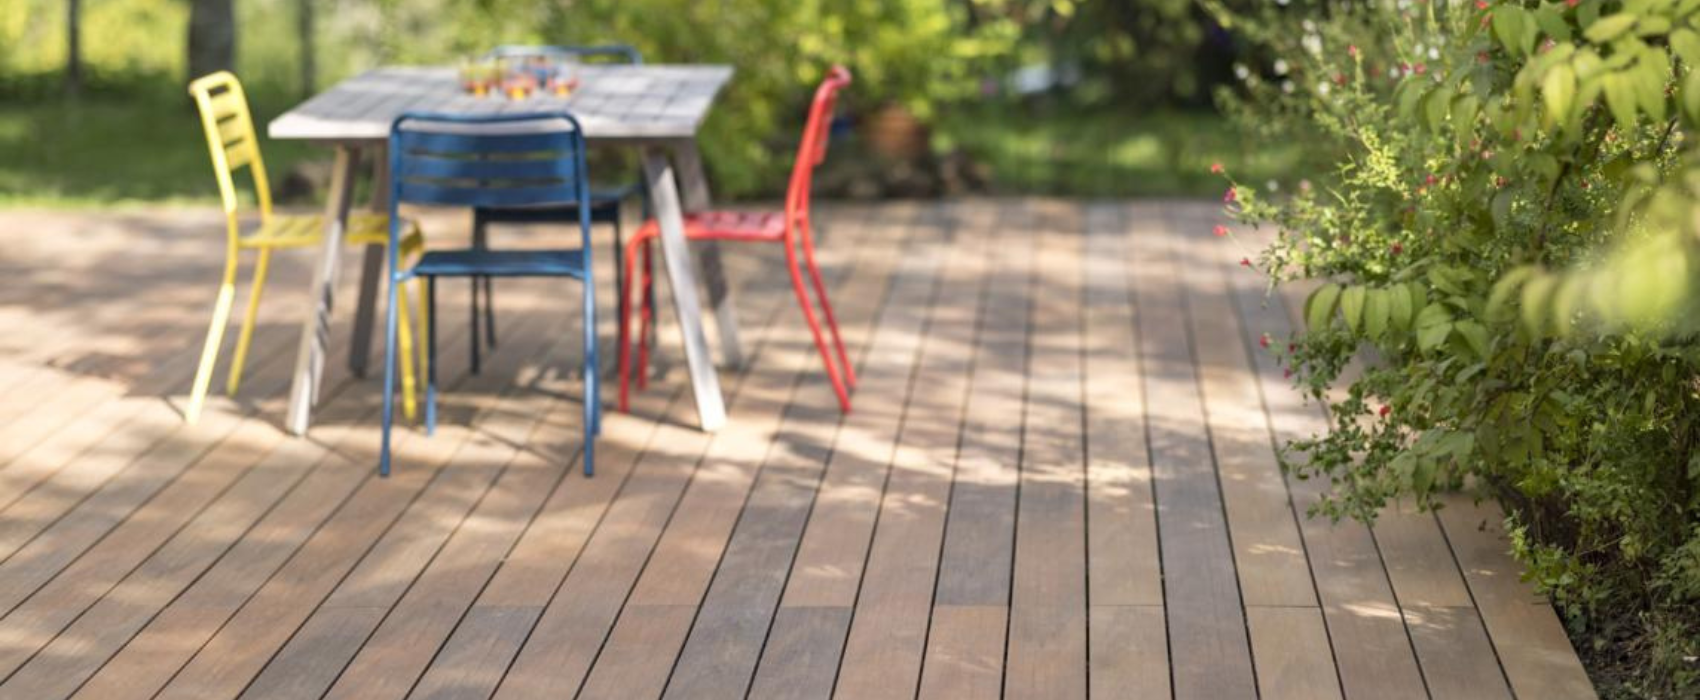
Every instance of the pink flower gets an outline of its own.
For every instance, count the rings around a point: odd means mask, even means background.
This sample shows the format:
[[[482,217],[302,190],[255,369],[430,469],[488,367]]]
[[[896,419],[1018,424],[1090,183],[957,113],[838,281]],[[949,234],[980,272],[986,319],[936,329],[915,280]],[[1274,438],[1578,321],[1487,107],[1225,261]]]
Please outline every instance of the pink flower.
[[[1425,63],[1418,63],[1413,66],[1412,69],[1417,75],[1422,75],[1426,74],[1427,68]]]
[[[1475,4],[1478,10],[1485,10],[1489,8],[1489,3],[1485,0],[1477,0]]]
[[[1260,336],[1259,341],[1260,347],[1265,349],[1269,348],[1271,343],[1269,335],[1265,333]]]
[[[1229,234],[1229,229],[1223,225],[1216,225],[1213,230],[1214,235],[1218,237],[1223,237]]]
[[[1350,57],[1355,58],[1359,57],[1359,51],[1358,47],[1354,44],[1347,46],[1347,50]]]
[[[1252,260],[1251,262],[1249,258],[1242,258],[1239,263],[1241,266],[1249,268],[1253,266]]]
[[[1223,196],[1223,203],[1232,203],[1237,201],[1237,192],[1235,187],[1229,187],[1225,192]]]
[[[1393,255],[1397,255],[1403,253],[1403,247],[1401,243],[1396,242],[1391,245],[1390,251]]]
[[[1210,172],[1213,174],[1222,174],[1225,170],[1224,166],[1219,162],[1213,162],[1210,166]]]
[[[1391,411],[1390,406],[1384,405],[1380,407],[1378,414],[1382,417],[1385,417],[1389,415]]]

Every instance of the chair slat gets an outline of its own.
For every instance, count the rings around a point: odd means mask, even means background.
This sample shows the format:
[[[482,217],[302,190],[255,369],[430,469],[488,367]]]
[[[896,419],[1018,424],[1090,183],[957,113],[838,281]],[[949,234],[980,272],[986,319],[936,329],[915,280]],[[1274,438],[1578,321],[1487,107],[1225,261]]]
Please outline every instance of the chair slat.
[[[253,134],[248,120],[233,118],[218,122],[218,128],[221,140],[227,147],[233,147],[239,141],[252,138]]]
[[[573,161],[554,158],[540,160],[530,159],[482,160],[437,158],[421,155],[415,155],[402,160],[398,176],[449,179],[481,179],[485,180],[558,178],[570,180],[574,175]]]
[[[256,149],[252,141],[245,141],[225,149],[225,156],[228,168],[234,170],[245,166],[253,162]]]
[[[408,155],[448,156],[493,153],[553,153],[562,158],[570,158],[577,142],[571,132],[558,132],[526,134],[481,134],[409,131],[403,130],[396,134],[398,145]]]
[[[241,97],[233,91],[228,91],[210,97],[209,101],[212,113],[216,119],[221,120],[234,116],[246,113],[246,105]]]
[[[428,204],[481,207],[540,206],[578,202],[577,187],[573,185],[562,185],[507,187],[448,186],[410,181],[397,182],[399,201]]]

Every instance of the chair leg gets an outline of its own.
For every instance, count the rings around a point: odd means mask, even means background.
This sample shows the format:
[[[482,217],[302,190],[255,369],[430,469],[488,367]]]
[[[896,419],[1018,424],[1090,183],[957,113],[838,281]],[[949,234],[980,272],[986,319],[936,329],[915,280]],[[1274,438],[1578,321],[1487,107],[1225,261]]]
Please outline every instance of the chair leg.
[[[480,355],[481,341],[479,331],[481,326],[480,319],[480,286],[478,277],[468,277],[471,288],[470,319],[469,335],[471,344],[470,349],[471,373],[475,375],[479,374],[481,369],[481,360]]]
[[[390,474],[391,460],[391,441],[398,338],[398,284],[393,273],[394,263],[390,265],[392,271],[388,285],[388,301],[386,311],[386,331],[384,377],[384,389],[382,399],[382,437],[379,469],[380,475],[386,477]]]
[[[629,389],[631,374],[632,357],[630,299],[635,272],[632,268],[639,258],[633,250],[623,255],[624,269],[619,280],[620,310],[618,321],[618,368],[619,382],[617,407],[620,412],[629,412]],[[639,238],[631,242],[634,247],[643,244]]]
[[[236,259],[234,249],[229,252],[225,273],[217,297],[190,397],[185,413],[186,422],[193,424],[197,422],[210,384],[211,377],[222,342],[222,336],[228,322],[234,295],[234,281],[236,269]]]
[[[431,325],[431,319],[427,309],[426,278],[415,278],[416,303],[412,311],[418,315],[419,330],[418,334],[419,340],[416,350],[418,354],[418,367],[417,374],[422,384],[424,379],[432,369],[431,360],[426,341],[434,331]]]
[[[497,337],[495,321],[495,312],[493,302],[493,277],[486,276],[482,278],[484,288],[483,293],[484,306],[483,315],[485,325],[486,339],[488,347],[493,350],[497,345]]]
[[[843,411],[847,413],[851,410],[851,406],[846,385],[840,373],[835,366],[831,351],[822,332],[817,318],[803,281],[794,246],[788,239],[785,243],[788,270],[792,280],[793,288],[810,329],[815,345],[822,358],[826,372]]]
[[[246,356],[249,349],[257,317],[257,309],[268,273],[271,250],[263,247],[259,252],[253,277],[249,300],[243,318],[236,348],[227,380],[227,392],[233,396],[237,393],[244,369]]]
[[[427,436],[434,435],[437,419],[437,336],[438,324],[435,317],[436,305],[436,277],[427,277],[425,281],[426,290],[424,324],[427,330],[426,346],[425,399],[425,428]]]
[[[618,216],[613,220],[614,242],[613,253],[615,276],[615,288],[623,290],[627,289],[626,281],[625,248],[621,223]],[[616,307],[617,318],[625,319],[629,309],[629,297],[622,293],[617,300]]]
[[[589,276],[583,287],[583,306],[584,378],[585,382],[583,404],[585,427],[583,449],[583,465],[585,476],[594,475],[594,445],[596,437],[600,432],[601,422],[595,298],[593,276]]]
[[[804,237],[804,258],[808,268],[817,297],[839,358],[839,367],[843,374],[845,382],[850,388],[854,388],[857,383],[854,367],[849,358],[820,272],[815,257],[811,232]]]
[[[417,413],[416,399],[417,385],[417,377],[414,360],[415,356],[414,337],[411,326],[409,310],[411,306],[407,286],[399,283],[396,290],[399,305],[396,314],[398,326],[398,347],[403,399],[403,416],[410,421],[415,420]]]
[[[653,288],[652,241],[645,240],[642,255],[645,269],[642,280],[641,318],[638,342],[637,382],[640,390],[647,388],[648,371],[650,352],[652,346],[651,329],[653,321],[654,297]]]

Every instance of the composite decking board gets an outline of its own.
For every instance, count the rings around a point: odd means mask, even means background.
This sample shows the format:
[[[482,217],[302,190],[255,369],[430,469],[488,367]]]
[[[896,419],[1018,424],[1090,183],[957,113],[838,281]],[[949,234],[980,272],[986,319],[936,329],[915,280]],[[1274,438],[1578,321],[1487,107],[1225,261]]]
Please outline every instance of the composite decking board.
[[[1031,295],[1030,348],[1027,367],[1028,383],[1016,527],[1005,692],[1011,698],[1085,698],[1087,694],[1087,573],[1082,349],[1081,223],[1074,207],[1046,201],[1037,212],[1035,274]]]
[[[968,700],[1002,697],[1006,631],[1008,626],[1008,608],[1001,605],[943,605],[933,608],[925,658],[917,696],[922,700]]]
[[[778,371],[757,373],[739,391],[740,420],[717,435],[626,603],[654,614],[637,620],[638,630],[622,635],[625,613],[613,629],[581,692],[587,697],[655,697],[650,679],[659,676],[666,692],[708,696],[744,695],[755,664],[806,513],[807,502],[785,504],[785,474],[780,473],[780,490],[760,489],[771,454],[784,447],[783,417],[799,381],[822,381],[818,354],[795,317],[771,331]],[[842,319],[853,343],[861,334],[857,329],[873,321],[889,273],[883,257],[863,257],[864,244],[838,253],[850,275],[849,288],[861,293],[838,294]],[[667,610],[682,604],[700,612],[682,622]],[[889,243],[892,234],[882,229],[876,240]],[[682,673],[685,679],[674,686],[668,677]]]
[[[1241,267],[1222,264],[1232,256],[1218,240],[1194,236],[1182,266],[1200,272],[1189,277],[1188,306],[1203,395],[1234,552],[1261,698],[1324,698],[1341,696],[1340,677],[1332,656],[1311,651],[1330,647],[1305,547],[1284,476],[1279,467],[1256,375],[1245,332],[1235,311],[1232,290],[1237,281],[1253,274]],[[1183,231],[1208,229],[1203,221],[1176,227]]]
[[[748,691],[788,578],[827,460],[836,455],[842,415],[829,384],[820,376],[807,374],[796,384],[753,488],[668,681],[667,695],[684,698],[711,697],[743,697]],[[874,253],[857,255],[859,273],[838,296],[847,352],[863,369],[858,390],[863,415],[876,419],[887,415],[890,428],[869,432],[894,434],[900,411],[874,407],[901,403],[908,388],[932,288],[937,255],[905,255],[895,275],[891,273],[900,230],[880,227],[881,234],[854,248]],[[845,450],[871,447],[851,442]]]
[[[1444,496],[1438,516],[1471,591],[1476,606],[1514,694],[1519,698],[1593,698],[1598,697],[1556,614],[1546,599],[1535,592],[1532,585],[1521,580],[1521,568],[1509,552],[1509,537],[1503,530],[1504,515],[1498,506],[1488,503],[1476,504],[1470,496],[1455,494]]]
[[[267,453],[278,440],[258,419],[222,414],[208,415],[203,430],[217,442],[195,442],[195,435],[176,435],[166,441],[166,448],[152,449],[57,519],[9,523],[8,529],[20,538],[39,533],[0,564],[0,629],[6,643],[0,647],[0,680],[12,673],[88,607],[93,604]],[[145,410],[158,413],[160,421],[175,422],[176,414],[160,403]],[[282,387],[280,371],[258,377],[260,386]]]
[[[315,440],[294,442],[301,462],[312,465],[312,472],[296,490],[278,496],[282,499],[234,543],[216,549],[206,571],[172,575],[188,577],[171,585],[188,588],[172,592],[145,580],[139,584],[170,601],[158,611],[129,609],[122,598],[115,599],[116,615],[128,615],[124,626],[94,627],[89,636],[103,635],[101,657],[105,664],[76,695],[91,698],[122,697],[129,692],[153,693],[163,686],[292,556],[316,532],[363,486],[369,490],[377,437],[372,430],[355,430],[352,426],[370,426],[377,409],[375,402],[362,406],[362,420],[328,422],[315,432]],[[449,370],[443,373],[443,386],[451,390],[462,388],[461,381],[493,387],[489,380],[466,381],[460,337],[452,325],[441,336],[451,341],[439,358]],[[408,454],[407,443],[424,437],[403,430],[397,437],[397,454]],[[524,317],[507,326],[509,334],[524,326]],[[344,408],[332,406],[330,418],[336,418]],[[378,391],[369,385],[365,395],[375,397]],[[83,620],[100,620],[92,613]]]
[[[1356,522],[1330,523],[1327,518],[1306,515],[1326,486],[1313,479],[1287,479],[1308,554],[1344,695],[1348,698],[1427,698],[1428,693],[1377,545],[1369,530]],[[1322,410],[1302,397],[1271,353],[1259,352],[1252,355],[1271,430],[1280,442],[1309,436],[1325,428]],[[1297,326],[1286,299],[1279,295],[1268,297],[1255,277],[1230,277],[1247,343],[1254,343],[1265,333],[1275,342],[1286,342]]]
[[[1021,419],[1025,405],[1030,283],[1034,244],[1029,236],[1008,236],[993,254],[986,303],[991,311],[978,339],[977,357],[961,434],[957,465],[947,513],[946,529],[934,605],[1008,605],[1010,588],[1021,437]],[[999,219],[1016,218],[1002,225],[1022,230],[1028,218],[1011,204],[1000,203]]]
[[[240,694],[311,614],[426,490],[450,488],[460,471],[455,464],[444,464],[460,442],[473,438],[474,431],[452,421],[439,425],[439,433],[433,440],[411,440],[397,448],[394,473],[386,480],[368,482],[333,518],[295,552],[288,564],[276,572],[170,681],[157,698],[183,698],[230,697]],[[520,361],[543,353],[566,334],[558,332],[546,332],[501,345],[489,358],[484,376],[514,377]],[[489,416],[496,412],[500,398],[474,397],[468,400]],[[356,463],[374,464],[374,459],[362,459]],[[525,389],[510,383],[515,394]]]
[[[547,483],[526,483],[516,498],[500,490],[514,472],[516,446],[528,443],[546,414],[576,400],[548,395],[566,386],[544,387],[549,393],[534,392],[514,398],[515,410],[495,414],[480,426],[481,437],[461,443],[450,460],[465,479],[429,491],[416,502],[305,622],[296,638],[284,647],[246,692],[253,698],[280,691],[278,683],[322,692],[338,679],[351,657],[370,648],[375,656],[391,649],[392,640],[372,637],[378,625],[393,620],[412,631],[435,624],[451,626],[460,616],[451,603],[456,587],[483,585],[476,574],[494,566],[500,555],[476,556],[480,545],[500,551],[503,536],[513,535],[557,477],[573,454],[558,454],[552,464],[528,463],[532,468],[513,477],[521,483],[540,478]],[[531,386],[553,371],[568,374],[580,362],[575,353],[550,366],[524,369],[517,382]],[[339,619],[345,610],[397,611],[398,616],[379,615],[364,628]],[[514,510],[481,525],[473,521],[485,507]],[[436,563],[446,556],[450,573],[446,581]],[[375,695],[394,688],[366,688]],[[464,553],[468,546],[475,548],[471,557]]]
[[[473,504],[467,509],[446,508],[449,513],[422,511],[424,522],[400,521],[391,533],[443,529],[441,540],[429,535],[405,556],[364,560],[385,571],[385,581],[406,580],[405,591],[371,600],[357,595],[354,603],[333,603],[344,588],[332,594],[244,693],[255,699],[280,695],[278,683],[310,688],[327,697],[398,697],[405,694],[431,657],[437,640],[448,634],[522,526],[573,461],[570,455],[556,455],[554,460],[519,460],[512,443],[469,440],[451,460],[456,465],[477,464],[495,471],[494,480],[472,490]],[[542,414],[569,400],[538,401],[529,396],[516,407],[521,440],[533,438]],[[351,611],[366,623],[355,625],[341,619]],[[358,570],[343,582],[361,584]],[[368,609],[382,613],[373,619],[360,615]],[[374,664],[390,666],[381,673],[374,673]],[[329,626],[330,633],[315,633],[320,626]],[[381,583],[373,589],[389,589]]]
[[[1327,649],[1329,642],[1321,611],[1315,606],[1281,607],[1247,606],[1247,621],[1257,668],[1258,697],[1268,700],[1325,700],[1342,697],[1340,684],[1331,657],[1317,651]]]
[[[994,695],[1002,692],[1013,562],[1022,429],[1027,389],[1026,375],[1034,243],[1030,235],[1031,211],[1000,203],[998,213],[1000,225],[1011,230],[992,253],[987,272],[986,318],[976,340],[976,355],[947,512],[920,688],[922,697],[980,696],[989,689]]]
[[[711,442],[711,435],[684,427],[683,420],[664,421],[649,450],[615,503],[611,505],[571,570],[553,592],[546,608],[493,693],[497,698],[526,698],[546,695],[562,687],[581,688],[655,548]],[[760,360],[782,353],[764,339],[751,345],[752,351],[746,361],[747,370],[727,385],[728,401],[737,402],[745,384],[756,380],[758,371],[772,372]],[[766,323],[761,325],[764,335],[780,321],[785,303],[781,296],[772,296]]]
[[[1263,404],[1242,329],[1233,309],[1230,276],[1248,277],[1256,274],[1239,266],[1226,273],[1219,262],[1231,256],[1230,249],[1214,237],[1182,236],[1190,241],[1181,265],[1199,273],[1187,276],[1190,328],[1195,340],[1201,388],[1233,546],[1244,606],[1318,607],[1318,600],[1288,489],[1275,454],[1275,444],[1264,415]],[[1182,231],[1207,230],[1203,224],[1178,226]]]
[[[843,497],[848,505],[869,497],[878,517],[864,562],[854,562],[862,571],[854,597],[827,600],[801,589],[796,571],[785,604],[799,608],[824,601],[843,614],[825,618],[840,620],[844,628],[806,638],[806,643],[822,647],[806,656],[828,660],[814,677],[792,687],[833,689],[844,698],[913,697],[918,688],[963,412],[984,296],[986,257],[998,230],[976,236],[993,219],[965,205],[942,211],[949,236],[941,244],[953,247],[940,270],[936,297],[883,494],[851,492]],[[782,678],[793,672],[780,661],[790,653],[783,637],[769,642],[770,653],[777,643],[781,654],[764,659],[763,672]],[[765,691],[759,675],[755,696]]]
[[[775,255],[729,255],[734,281],[768,280],[739,304],[766,349],[743,373],[774,391],[761,408],[776,428],[718,455],[757,472],[718,526],[708,579],[648,582],[652,606],[628,600],[655,546],[702,519],[672,517],[716,439],[689,428],[688,395],[671,375],[637,398],[638,417],[610,416],[595,480],[576,475],[576,318],[527,288],[503,289],[503,344],[489,373],[465,378],[465,314],[445,309],[446,434],[430,441],[404,428],[397,476],[376,480],[375,380],[336,384],[309,442],[276,435],[272,365],[303,267],[284,261],[265,304],[241,402],[215,396],[203,425],[189,429],[130,406],[185,392],[205,320],[199,304],[218,267],[196,238],[216,217],[127,215],[90,233],[112,251],[139,229],[162,242],[145,253],[175,274],[136,274],[100,287],[54,281],[45,294],[0,311],[43,342],[0,359],[0,389],[37,386],[43,398],[0,397],[0,414],[20,418],[0,432],[27,444],[0,446],[25,488],[76,487],[31,506],[47,525],[1,563],[0,618],[0,699],[153,697],[305,696],[468,698],[562,696],[594,675],[583,696],[748,695],[759,697],[1017,696],[1030,684],[1049,695],[1169,697],[1176,626],[1199,625],[1158,556],[1151,455],[1163,466],[1164,444],[1145,441],[1189,412],[1145,386],[1166,370],[1150,346],[1178,348],[1174,384],[1194,387],[1192,439],[1212,449],[1200,463],[1217,485],[1230,549],[1209,558],[1235,572],[1257,693],[1264,697],[1591,697],[1591,691],[1552,607],[1519,581],[1496,512],[1464,501],[1433,515],[1393,506],[1374,529],[1302,516],[1327,485],[1287,478],[1295,506],[1284,508],[1270,479],[1269,441],[1307,435],[1325,425],[1257,344],[1262,332],[1284,342],[1302,286],[1286,289],[1264,310],[1261,279],[1234,264],[1241,253],[1206,235],[1214,206],[971,199],[942,203],[822,207],[826,251],[858,257],[848,282],[832,281],[853,343],[865,347],[857,411],[839,421]],[[853,314],[880,258],[911,269],[939,255],[919,308]],[[879,372],[874,347],[897,347],[898,328],[920,328],[897,372]],[[1294,514],[1307,567],[1273,564],[1293,557],[1277,516]],[[963,576],[963,529],[991,555]],[[664,333],[661,372],[677,374],[675,339]],[[912,297],[908,273],[894,272],[890,300]],[[548,368],[532,382],[513,370],[536,357]],[[57,240],[34,240],[27,256],[51,255]],[[428,505],[458,477],[468,491]],[[1314,577],[1313,601],[1289,582]],[[138,293],[103,303],[120,286]]]
[[[1146,410],[1135,324],[1136,308],[1131,294],[1127,226],[1120,207],[1099,203],[1088,208],[1082,270],[1084,277],[1084,361],[1087,380],[1084,392],[1087,465],[1089,596],[1092,606],[1162,606],[1163,595],[1149,452],[1146,440]]]
[[[1408,499],[1383,507],[1373,531],[1431,695],[1438,697],[1511,698],[1510,691],[1497,657],[1434,513],[1420,512]]]
[[[1135,282],[1140,311],[1138,328],[1147,402],[1151,409],[1148,420],[1164,580],[1174,695],[1178,698],[1234,698],[1255,696],[1256,686],[1233,550],[1216,473],[1194,356],[1194,344],[1187,321],[1189,291],[1176,266],[1187,263],[1181,233],[1171,231],[1178,218],[1169,207],[1148,206],[1130,213]]]
[[[1508,700],[1513,697],[1491,641],[1476,610],[1472,607],[1442,607],[1402,602],[1404,614],[1431,696],[1437,698],[1456,698],[1472,700]]]
[[[1086,458],[1089,691],[1093,696],[1168,697],[1170,693],[1167,638],[1150,460],[1146,439],[1146,407],[1135,324],[1137,310],[1130,283],[1127,225],[1121,207],[1099,202],[1086,209],[1082,262],[1083,302],[1084,423]]]
[[[793,562],[781,605],[788,607],[836,606],[848,608],[854,604],[869,541],[902,413],[909,394],[909,358],[882,351],[858,362],[860,384],[854,395],[855,411],[845,416],[827,462]],[[930,229],[917,226],[917,219],[933,214],[904,207],[882,225],[898,227],[900,237],[912,235],[929,237],[928,243],[903,263],[907,269],[940,255],[941,240],[929,238]],[[894,301],[885,307],[883,314],[910,313],[914,295],[891,291]],[[915,271],[900,269],[893,288],[899,290],[914,287]],[[887,322],[877,321],[882,330]]]

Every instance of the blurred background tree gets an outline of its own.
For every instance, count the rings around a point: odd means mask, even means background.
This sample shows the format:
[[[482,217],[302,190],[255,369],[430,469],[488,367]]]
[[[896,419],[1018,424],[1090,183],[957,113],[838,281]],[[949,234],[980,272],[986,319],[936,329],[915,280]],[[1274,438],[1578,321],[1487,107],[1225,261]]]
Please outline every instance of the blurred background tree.
[[[968,189],[1090,195],[1199,193],[1213,186],[1203,170],[1214,158],[1233,157],[1248,172],[1278,173],[1294,149],[1248,149],[1209,104],[1211,90],[1232,79],[1233,41],[1187,0],[454,0],[0,0],[0,201],[59,205],[104,204],[119,200],[207,200],[211,194],[183,87],[191,76],[231,66],[246,82],[260,120],[268,119],[316,90],[371,67],[387,64],[450,63],[503,43],[631,43],[651,62],[722,62],[739,70],[707,128],[704,144],[718,193],[732,197],[772,196],[779,189],[813,81],[832,63],[845,63],[857,73],[840,133],[852,136],[834,152],[834,174],[821,180],[828,194],[888,195],[931,194]],[[268,143],[271,166],[284,171],[324,153],[298,144]]]

